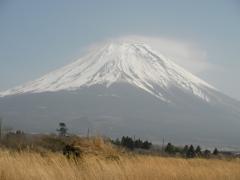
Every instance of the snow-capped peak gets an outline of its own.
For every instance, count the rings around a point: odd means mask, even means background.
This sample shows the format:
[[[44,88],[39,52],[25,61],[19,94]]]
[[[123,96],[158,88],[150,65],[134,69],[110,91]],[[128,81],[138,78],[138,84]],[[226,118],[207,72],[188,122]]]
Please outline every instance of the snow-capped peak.
[[[208,96],[201,89],[205,87],[214,88],[197,77],[193,75],[166,58],[162,55],[154,51],[147,45],[143,43],[129,42],[119,42],[108,43],[94,51],[89,53],[78,60],[66,66],[48,74],[36,80],[6,91],[1,93],[0,96],[4,96],[27,93],[53,92],[63,90],[74,90],[98,84],[102,84],[108,87],[117,82],[125,82],[142,89],[162,100],[168,101],[164,96],[160,90],[161,88],[166,90],[173,85],[179,87],[209,102]]]

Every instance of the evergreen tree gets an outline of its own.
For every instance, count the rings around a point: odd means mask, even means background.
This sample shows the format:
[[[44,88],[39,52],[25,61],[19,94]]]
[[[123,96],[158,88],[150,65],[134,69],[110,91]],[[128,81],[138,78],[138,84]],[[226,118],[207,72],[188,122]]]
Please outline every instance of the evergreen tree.
[[[66,136],[67,132],[67,128],[65,123],[61,122],[59,124],[59,129],[56,130],[59,132],[59,136]]]
[[[127,148],[132,150],[136,148],[142,149],[146,149],[147,150],[151,148],[152,144],[152,143],[148,141],[144,141],[144,142],[140,139],[134,140],[130,137],[126,136],[127,137],[123,136],[120,142],[119,139],[117,139],[114,141],[112,141],[113,144],[120,145]]]
[[[168,143],[165,149],[165,152],[170,154],[174,154],[175,153],[175,149],[173,145],[170,143]]]
[[[142,149],[150,149],[152,145],[153,144],[147,141],[144,141],[142,145]]]
[[[195,150],[193,146],[194,145],[191,145],[188,150],[187,153],[187,157],[190,158],[194,158],[196,155]]]
[[[189,151],[189,146],[187,145],[185,145],[182,151],[182,154],[187,155],[188,149]]]
[[[207,150],[205,150],[203,154],[205,155],[203,156],[207,158],[210,157],[211,151]]]
[[[143,143],[142,140],[139,139],[135,141],[134,144],[135,148],[142,148],[143,147]]]
[[[219,153],[218,149],[216,147],[213,152],[213,155],[218,155]]]
[[[202,153],[200,145],[199,147],[198,145],[195,151],[196,155],[200,156]]]
[[[132,138],[128,137],[127,135],[127,137],[123,136],[121,141],[121,145],[128,148],[129,149],[133,150],[134,148],[134,140],[133,142]]]

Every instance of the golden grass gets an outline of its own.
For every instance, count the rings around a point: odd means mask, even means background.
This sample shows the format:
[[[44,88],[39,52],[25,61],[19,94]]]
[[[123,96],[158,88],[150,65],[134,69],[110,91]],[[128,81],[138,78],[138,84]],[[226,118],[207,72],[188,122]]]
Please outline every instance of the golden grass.
[[[240,162],[238,159],[232,160],[221,160],[213,159],[209,160],[203,159],[195,159],[189,160],[178,158],[167,158],[154,156],[138,155],[129,155],[125,154],[119,155],[119,158],[108,158],[112,156],[105,155],[85,154],[80,161],[68,160],[63,155],[56,153],[48,153],[44,156],[33,152],[24,152],[20,153],[1,150],[0,153],[0,179],[3,180],[83,180],[132,180],[153,180],[157,179],[170,180],[198,180],[202,179],[207,180],[223,180],[227,179],[238,180],[240,179]]]

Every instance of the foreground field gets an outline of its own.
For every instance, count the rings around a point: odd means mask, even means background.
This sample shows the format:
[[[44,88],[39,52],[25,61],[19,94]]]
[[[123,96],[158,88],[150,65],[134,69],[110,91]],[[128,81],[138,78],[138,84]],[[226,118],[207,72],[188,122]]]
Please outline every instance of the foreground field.
[[[110,179],[123,180],[141,180],[152,179],[150,180],[158,179],[185,180],[192,179],[196,180],[201,179],[208,180],[221,180],[225,179],[240,180],[240,161],[236,159],[231,161],[223,160],[217,160],[213,159],[209,160],[205,159],[194,159],[190,160],[178,158],[169,158],[140,155],[131,155],[111,156],[87,154],[77,161],[68,159],[59,153],[48,153],[44,155],[37,153],[23,152],[21,153],[5,151],[0,151],[0,179],[3,180],[82,180],[80,179],[89,180],[106,180]]]

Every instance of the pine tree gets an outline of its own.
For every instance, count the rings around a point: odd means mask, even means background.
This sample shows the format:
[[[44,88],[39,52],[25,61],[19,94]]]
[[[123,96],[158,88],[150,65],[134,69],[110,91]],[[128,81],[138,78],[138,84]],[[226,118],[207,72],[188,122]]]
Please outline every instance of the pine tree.
[[[142,148],[143,147],[143,143],[142,140],[139,139],[135,141],[134,144],[135,148]]]
[[[194,158],[196,155],[195,150],[193,146],[194,145],[191,145],[188,150],[187,155],[188,158]]]
[[[56,130],[59,132],[59,136],[66,136],[67,132],[67,128],[65,123],[61,122],[59,124],[59,129]]]
[[[189,146],[187,145],[185,145],[182,151],[182,154],[187,155],[188,149],[189,151]]]
[[[170,154],[174,154],[175,152],[175,150],[173,149],[175,149],[173,145],[170,143],[168,143],[165,149],[165,152]]]
[[[196,155],[200,156],[202,153],[200,145],[199,147],[198,145],[195,151]]]
[[[218,155],[219,153],[218,149],[216,147],[213,152],[213,155]]]
[[[207,150],[205,150],[203,154],[204,154],[204,157],[209,158],[211,153],[211,151]]]
[[[121,141],[121,145],[128,148],[129,149],[133,150],[134,148],[134,140],[133,142],[132,138],[128,137],[129,136],[125,137],[123,136]]]
[[[144,141],[142,145],[142,149],[147,149],[147,150],[151,148],[152,145],[153,144],[147,141]]]

